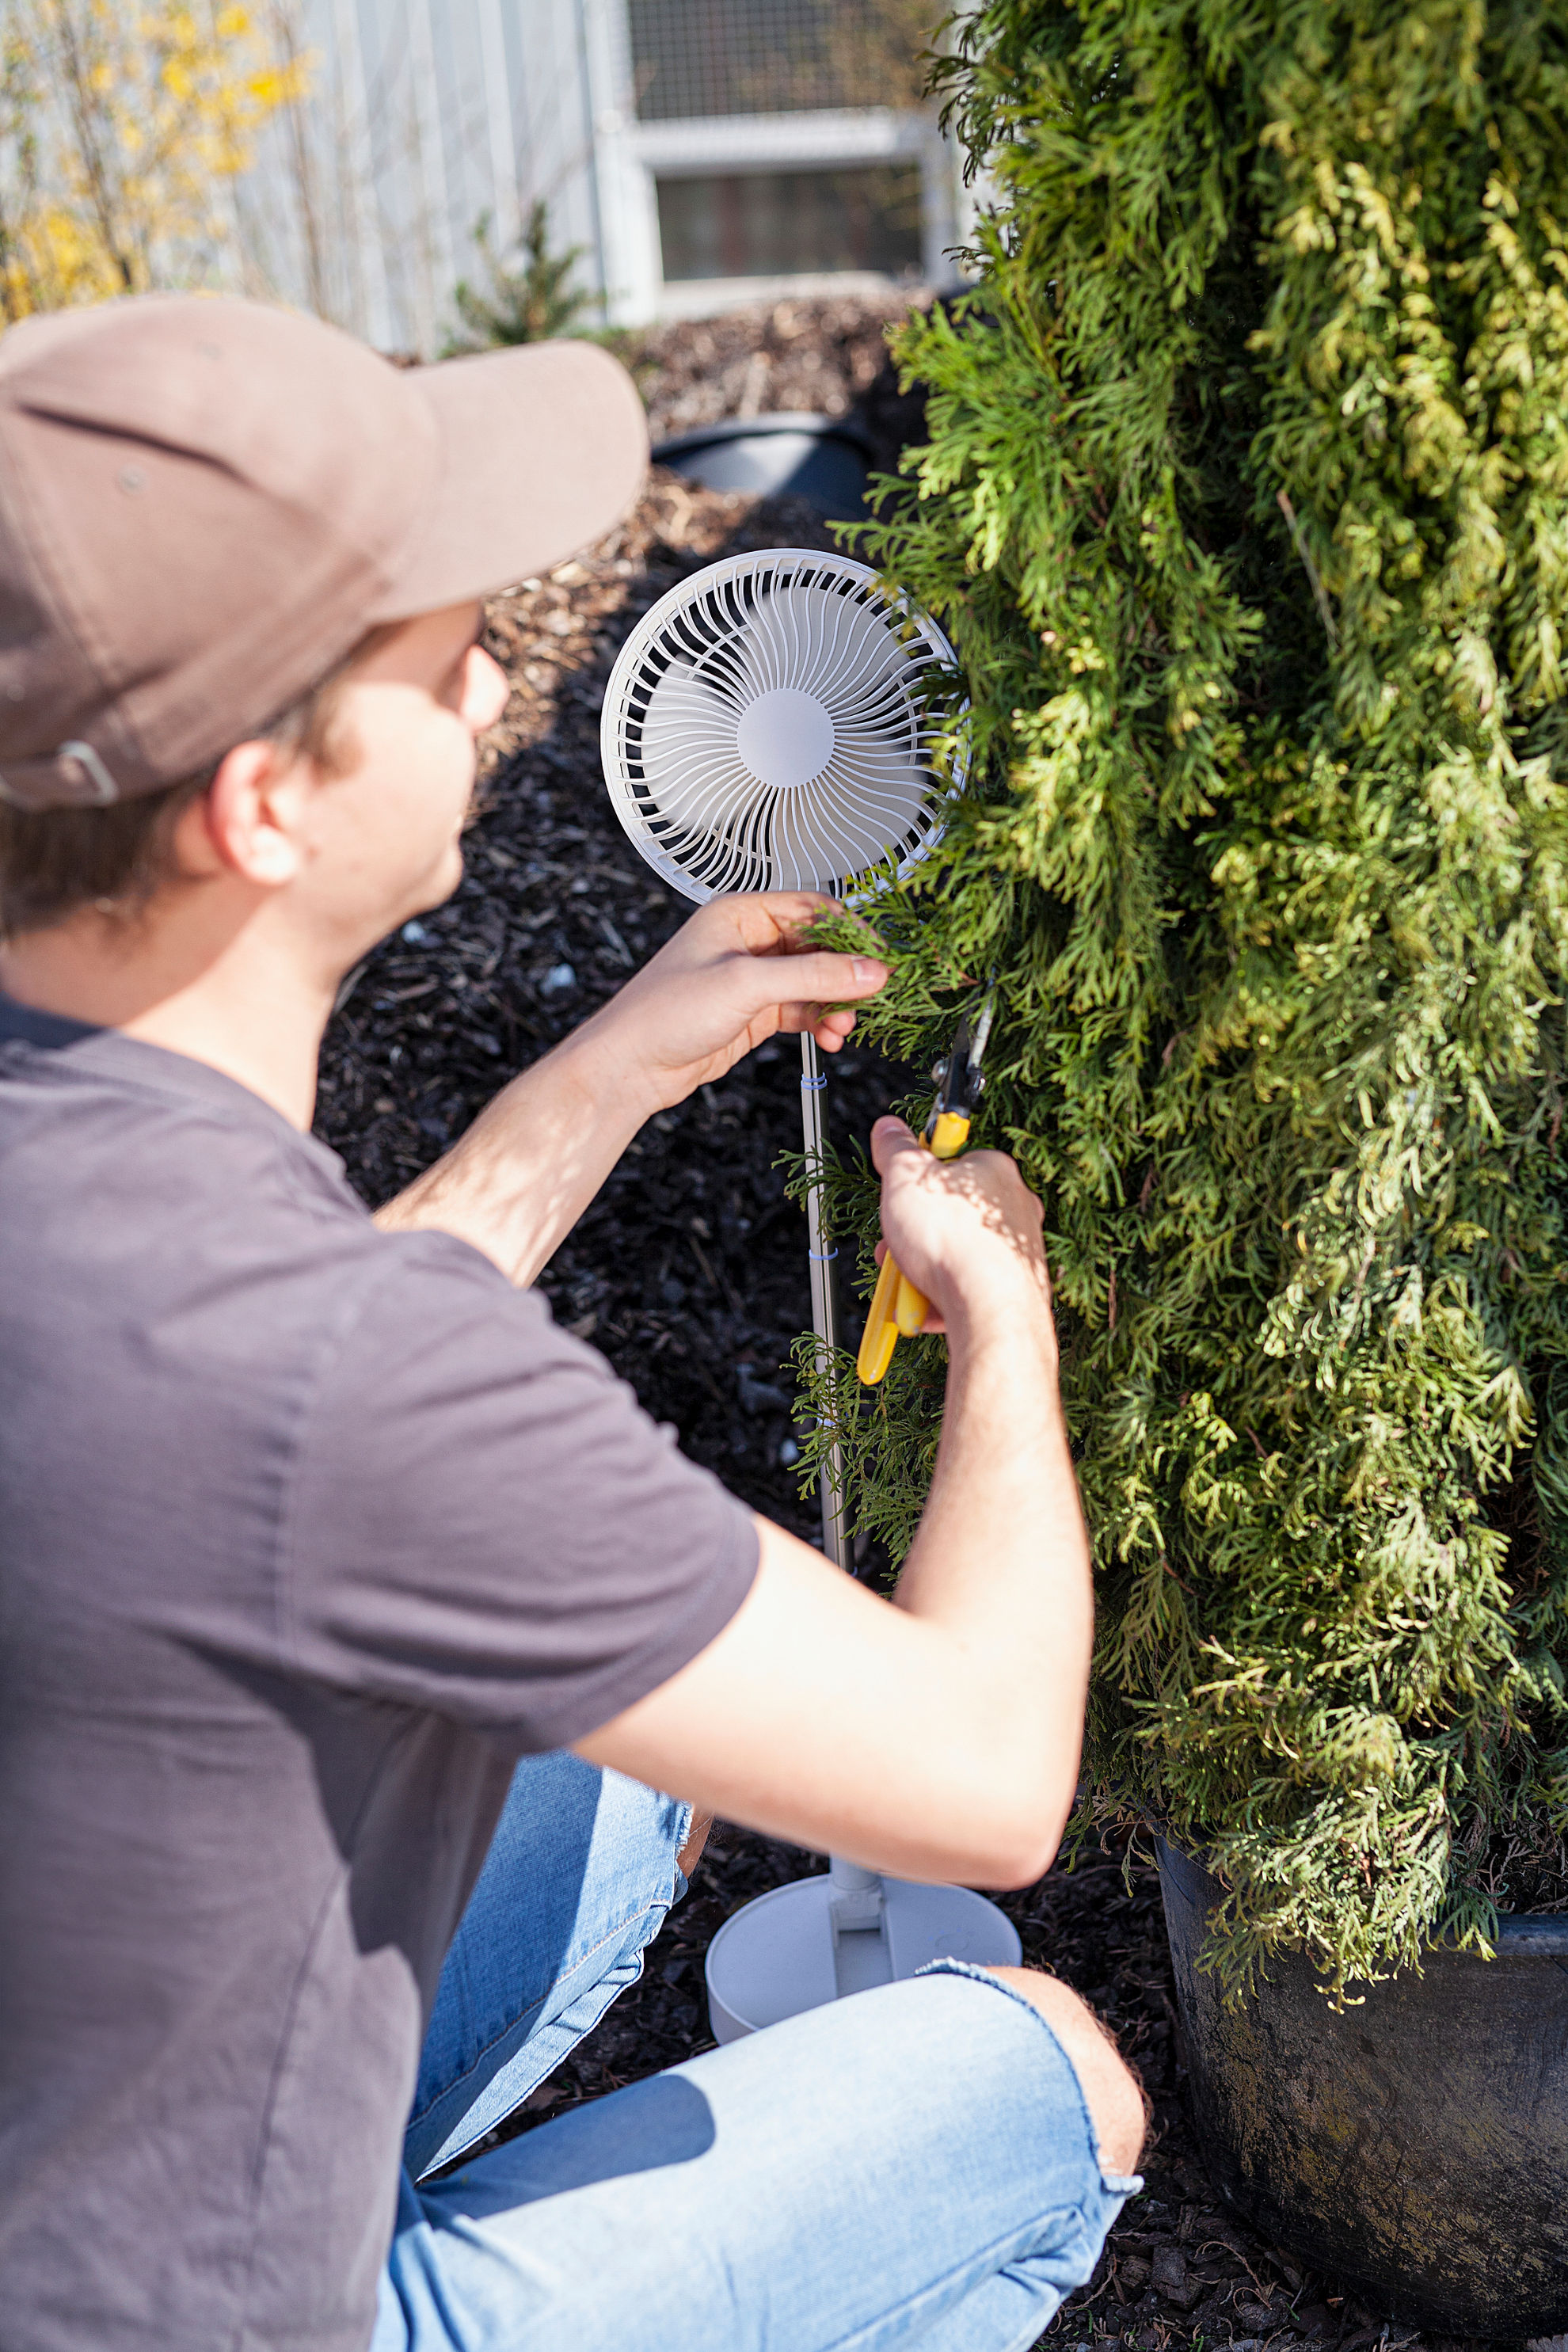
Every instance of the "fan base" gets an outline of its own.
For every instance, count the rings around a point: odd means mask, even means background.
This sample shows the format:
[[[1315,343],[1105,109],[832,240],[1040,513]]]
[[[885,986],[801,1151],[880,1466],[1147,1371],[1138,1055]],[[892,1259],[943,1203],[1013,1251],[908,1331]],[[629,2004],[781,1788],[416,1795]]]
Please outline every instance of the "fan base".
[[[847,1872],[839,1865],[840,1878],[819,1874],[774,1890],[749,1903],[723,1925],[709,1948],[706,1969],[711,2032],[721,2044],[840,1997],[909,1977],[935,1958],[951,1958],[983,1966],[1018,1965],[1022,1949],[1016,1929],[995,1905],[968,1890]]]

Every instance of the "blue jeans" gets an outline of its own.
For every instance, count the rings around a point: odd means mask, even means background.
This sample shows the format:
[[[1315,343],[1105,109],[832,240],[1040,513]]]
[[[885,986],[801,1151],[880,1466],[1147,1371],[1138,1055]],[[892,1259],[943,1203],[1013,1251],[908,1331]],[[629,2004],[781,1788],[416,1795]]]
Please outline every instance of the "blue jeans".
[[[641,1969],[643,1950],[684,1888],[675,1860],[689,1823],[687,1807],[560,1753],[524,1760],[445,1967],[422,2059],[393,2244],[383,2277],[372,2352],[1025,2352],[1093,2267],[1108,2229],[1139,2180],[1104,2175],[1075,2071],[1040,2013],[994,1978],[956,1962],[814,2011],[604,2097],[447,2170],[545,2078]]]

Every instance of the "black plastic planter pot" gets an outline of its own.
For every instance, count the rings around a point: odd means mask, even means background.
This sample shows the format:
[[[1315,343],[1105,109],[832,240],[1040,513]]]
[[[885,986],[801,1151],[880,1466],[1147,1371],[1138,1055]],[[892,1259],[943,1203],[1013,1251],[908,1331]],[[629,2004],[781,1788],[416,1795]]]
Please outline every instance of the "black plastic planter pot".
[[[744,419],[724,420],[664,442],[652,450],[653,460],[713,489],[803,496],[826,515],[847,520],[859,519],[872,454],[869,443],[847,422],[810,413],[782,412]]]
[[[1224,2008],[1216,1979],[1195,1967],[1219,1886],[1200,1866],[1161,1843],[1159,1861],[1196,2132],[1221,2195],[1259,2231],[1348,2283],[1377,2311],[1450,2334],[1515,2338],[1551,2336],[1568,2327],[1568,1919],[1505,1919],[1494,1962],[1447,1951],[1366,1992],[1363,2004],[1336,2013],[1305,1958],[1271,1962],[1268,1980],[1237,2011]]]

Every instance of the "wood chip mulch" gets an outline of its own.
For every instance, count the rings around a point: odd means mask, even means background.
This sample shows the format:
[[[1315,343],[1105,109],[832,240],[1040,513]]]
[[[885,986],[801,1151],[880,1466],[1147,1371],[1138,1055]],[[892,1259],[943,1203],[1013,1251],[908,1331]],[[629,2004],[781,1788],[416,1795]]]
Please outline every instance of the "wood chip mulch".
[[[901,449],[922,439],[923,395],[900,392],[887,356],[886,331],[911,308],[909,299],[893,293],[883,299],[785,299],[741,309],[714,319],[668,323],[628,337],[624,355],[643,384],[655,444],[721,419],[791,410],[852,418],[870,442],[878,467],[892,470]]]
[[[657,472],[628,522],[584,558],[494,600],[488,638],[513,688],[489,757],[462,886],[452,902],[380,945],[354,979],[324,1046],[319,1129],[373,1205],[392,1194],[451,1144],[498,1087],[583,1020],[675,929],[687,908],[640,861],[619,830],[600,780],[599,708],[615,652],[637,616],[679,578],[721,553],[751,547],[832,544],[814,511],[797,504],[712,494]],[[804,1224],[774,1162],[799,1143],[798,1051],[790,1039],[757,1053],[721,1083],[648,1127],[542,1276],[557,1317],[604,1351],[649,1409],[746,1501],[811,1538],[817,1513],[797,1495],[789,1344],[810,1321]],[[1190,2347],[1350,2352],[1382,2344],[1420,2352],[1420,2340],[1234,2223],[1217,2205],[1186,2123],[1170,1971],[1153,1871],[1101,1846],[1003,1903],[1019,1927],[1027,1960],[1052,1969],[1090,2000],[1141,2070],[1155,2111],[1143,2195],[1126,2210],[1090,2285],[1065,2306],[1044,2341],[1157,2352]],[[738,1905],[823,1861],[722,1826],[633,1987],[530,2104],[520,2128],[710,2047],[701,1962],[710,1935]],[[700,383],[725,368],[732,404],[758,352],[795,341],[779,305],[764,318],[710,323],[712,349],[680,372],[666,356],[665,431],[694,420]],[[851,1048],[834,1064],[829,1091],[834,1138],[844,1148],[908,1085],[908,1075]],[[846,408],[864,394],[862,344],[847,334],[834,367],[797,366],[811,396],[772,404]]]

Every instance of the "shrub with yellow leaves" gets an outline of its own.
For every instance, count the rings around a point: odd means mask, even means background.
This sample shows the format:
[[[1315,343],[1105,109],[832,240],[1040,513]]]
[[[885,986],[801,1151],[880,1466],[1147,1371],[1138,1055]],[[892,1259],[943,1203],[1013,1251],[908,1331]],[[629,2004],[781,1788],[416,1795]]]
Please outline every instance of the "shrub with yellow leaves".
[[[110,295],[210,282],[218,270],[229,231],[227,188],[253,162],[257,133],[271,113],[302,97],[310,60],[279,47],[247,7],[154,0],[132,8],[117,0],[0,0],[0,315],[6,319]]]
[[[983,0],[939,69],[953,125],[986,176],[973,297],[906,323],[898,356],[928,391],[930,431],[860,543],[952,633],[971,700],[972,774],[937,854],[878,911],[896,982],[863,1025],[912,1060],[929,1057],[988,975],[999,991],[979,1139],[1013,1150],[1045,1199],[1069,1419],[1098,1556],[1098,1645],[1085,1758],[1092,1799],[1203,1854],[1230,1891],[1209,1948],[1233,1986],[1287,1949],[1310,1953],[1335,1986],[1373,1979],[1445,1937],[1487,1944],[1500,1909],[1568,1908],[1568,16],[1529,0]],[[902,1347],[874,1405],[842,1414],[858,1525],[900,1551],[921,1509],[941,1414],[941,1341]],[[875,1230],[876,1189],[844,1180],[844,1218]]]

